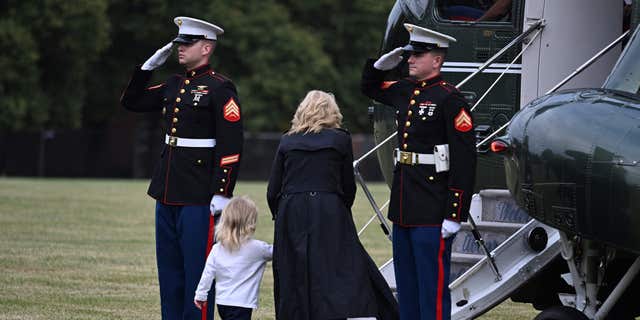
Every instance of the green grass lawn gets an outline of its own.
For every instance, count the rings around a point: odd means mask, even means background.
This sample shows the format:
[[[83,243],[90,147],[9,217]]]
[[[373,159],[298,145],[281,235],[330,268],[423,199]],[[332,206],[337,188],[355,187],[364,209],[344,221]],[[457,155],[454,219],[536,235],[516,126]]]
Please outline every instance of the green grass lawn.
[[[147,180],[95,180],[0,178],[0,319],[160,319],[158,286],[156,272],[154,234],[154,200],[146,196]],[[241,182],[236,185],[236,195],[248,194],[257,204],[261,211],[256,238],[272,243],[273,225],[265,201],[266,184],[262,182]],[[381,264],[391,258],[391,247],[376,223],[371,225],[361,236],[363,244],[377,263]],[[479,319],[531,319],[538,313],[528,305],[505,302]],[[273,284],[270,264],[261,283],[260,307],[254,314],[254,319],[274,319],[272,294]],[[353,211],[358,228],[364,225],[373,212],[360,190]],[[389,197],[386,186],[378,184],[371,187],[380,205]]]

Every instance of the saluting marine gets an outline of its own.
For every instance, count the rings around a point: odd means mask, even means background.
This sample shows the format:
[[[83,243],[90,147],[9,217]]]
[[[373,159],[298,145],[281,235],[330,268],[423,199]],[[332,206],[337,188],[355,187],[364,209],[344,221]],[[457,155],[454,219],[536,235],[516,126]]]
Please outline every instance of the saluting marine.
[[[215,47],[217,36],[224,32],[222,28],[208,22],[187,17],[178,17],[173,20],[179,28],[177,37],[158,51],[140,67],[136,67],[129,83],[121,98],[122,105],[129,110],[140,112],[161,112],[166,126],[163,149],[147,193],[156,200],[156,243],[162,312],[162,319],[201,319],[203,315],[191,302],[213,240],[214,214],[221,211],[232,196],[237,177],[243,143],[243,130],[240,105],[235,86],[230,80],[214,71],[209,64],[209,59]],[[178,48],[178,60],[186,69],[186,73],[173,75],[163,83],[155,86],[149,86],[152,71],[164,63],[170,54],[174,43]],[[208,308],[201,310],[209,320],[213,317],[213,293],[210,293]]]
[[[456,88],[442,79],[440,72],[449,43],[456,41],[452,37],[424,28],[410,24],[404,24],[410,35],[410,44],[391,51],[378,59],[367,61],[362,76],[362,90],[365,95],[381,103],[396,108],[398,148],[394,152],[395,167],[388,216],[393,223],[393,241],[394,263],[401,319],[450,319],[450,297],[448,289],[451,248],[453,236],[460,228],[460,223],[466,221],[473,191],[476,159],[475,138],[473,132],[473,120],[468,104]],[[409,78],[392,81],[385,81],[386,72],[401,64],[403,52],[408,54]]]

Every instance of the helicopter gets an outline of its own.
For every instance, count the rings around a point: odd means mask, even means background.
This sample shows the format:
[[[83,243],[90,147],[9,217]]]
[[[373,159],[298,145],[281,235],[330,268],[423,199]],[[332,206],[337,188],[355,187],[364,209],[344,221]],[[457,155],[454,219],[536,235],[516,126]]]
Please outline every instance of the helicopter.
[[[535,319],[632,319],[640,314],[640,305],[633,303],[632,297],[640,292],[640,181],[640,61],[640,37],[631,29],[638,23],[639,1],[554,0],[498,0],[494,2],[463,0],[398,0],[390,12],[380,52],[384,53],[405,43],[409,37],[401,24],[408,22],[456,37],[459,44],[451,47],[441,71],[445,79],[458,87],[473,107],[478,157],[476,185],[468,222],[454,242],[451,275],[452,319],[468,319],[478,317],[506,299],[531,304],[541,312]],[[358,164],[366,157],[376,154],[386,182],[391,184],[396,125],[393,108],[375,103],[369,109],[372,117],[376,147],[354,162],[356,176],[389,238],[389,226],[358,170]],[[395,287],[393,264],[390,260],[380,268],[391,287]],[[406,76],[406,65],[400,65],[389,78]],[[501,11],[488,18],[485,14],[500,2]],[[623,32],[626,16],[630,30]]]

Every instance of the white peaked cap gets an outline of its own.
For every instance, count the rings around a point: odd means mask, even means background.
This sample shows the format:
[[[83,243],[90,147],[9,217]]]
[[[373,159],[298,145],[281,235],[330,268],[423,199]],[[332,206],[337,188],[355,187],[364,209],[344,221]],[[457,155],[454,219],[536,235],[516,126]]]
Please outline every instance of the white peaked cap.
[[[180,43],[192,43],[202,39],[211,40],[217,40],[217,36],[224,33],[223,29],[211,23],[201,20],[189,17],[182,16],[174,18],[174,23],[179,27],[178,36],[172,41]]]
[[[404,49],[408,51],[428,51],[437,48],[448,48],[450,42],[456,42],[456,39],[450,36],[422,27],[407,23],[404,24],[410,36],[410,42]]]

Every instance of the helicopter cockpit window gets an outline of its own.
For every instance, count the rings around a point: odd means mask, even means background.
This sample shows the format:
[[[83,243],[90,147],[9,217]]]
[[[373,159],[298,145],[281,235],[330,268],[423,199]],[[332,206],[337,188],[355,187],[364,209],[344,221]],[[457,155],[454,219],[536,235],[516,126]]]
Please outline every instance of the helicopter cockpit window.
[[[439,16],[445,20],[458,21],[496,22],[510,22],[511,18],[512,0],[436,0],[436,6]]]

